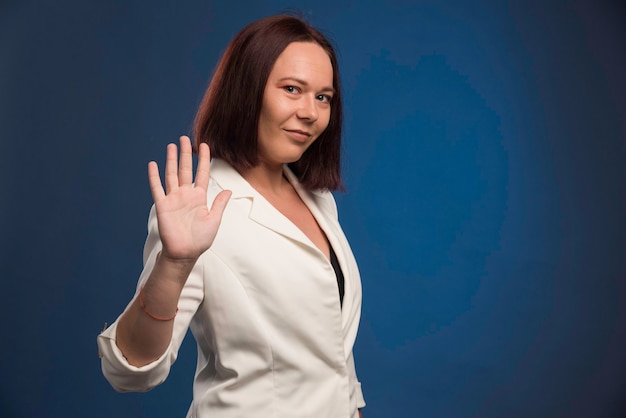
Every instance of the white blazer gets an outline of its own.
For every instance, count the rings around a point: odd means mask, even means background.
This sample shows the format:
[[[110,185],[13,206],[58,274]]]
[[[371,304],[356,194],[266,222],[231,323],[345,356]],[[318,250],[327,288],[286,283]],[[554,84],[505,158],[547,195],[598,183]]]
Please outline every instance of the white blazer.
[[[146,366],[134,367],[127,362],[115,343],[117,320],[98,337],[104,375],[117,391],[146,391],[165,381],[189,326],[197,342],[198,360],[191,405],[187,417],[275,417],[356,418],[360,407],[365,405],[355,369],[352,351],[359,323],[361,306],[361,283],[356,261],[339,224],[335,201],[330,192],[306,192],[286,166],[285,174],[316,219],[335,251],[345,279],[343,309],[340,305],[336,276],[328,259],[300,230],[265,199],[233,168],[222,160],[214,159],[211,164],[211,179],[208,192],[209,207],[217,194],[224,189],[232,190],[232,195],[213,245],[199,258],[181,294],[171,343],[161,358]],[[153,207],[148,222],[148,234],[144,251],[144,270],[140,277],[135,296],[149,275],[162,245],[159,238],[156,215]]]

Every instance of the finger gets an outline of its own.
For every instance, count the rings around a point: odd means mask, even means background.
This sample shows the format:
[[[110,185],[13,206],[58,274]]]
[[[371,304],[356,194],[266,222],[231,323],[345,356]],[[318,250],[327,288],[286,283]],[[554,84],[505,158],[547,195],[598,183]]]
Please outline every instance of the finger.
[[[210,175],[210,151],[208,145],[205,143],[201,143],[199,147],[198,156],[198,164],[196,174],[196,179],[195,186],[200,187],[206,190],[208,187]]]
[[[231,190],[223,190],[218,194],[214,200],[210,210],[210,216],[214,218],[217,223],[221,222],[222,216],[232,194]]]
[[[180,151],[179,170],[178,174],[179,178],[179,185],[191,185],[193,180],[193,173],[192,150],[190,138],[186,136],[180,136]]]
[[[157,162],[151,161],[148,165],[148,176],[149,184],[152,196],[154,203],[162,199],[165,195],[162,185],[158,169]]]
[[[166,158],[165,179],[166,193],[169,193],[178,188],[179,185],[178,178],[177,146],[174,144],[168,144]]]

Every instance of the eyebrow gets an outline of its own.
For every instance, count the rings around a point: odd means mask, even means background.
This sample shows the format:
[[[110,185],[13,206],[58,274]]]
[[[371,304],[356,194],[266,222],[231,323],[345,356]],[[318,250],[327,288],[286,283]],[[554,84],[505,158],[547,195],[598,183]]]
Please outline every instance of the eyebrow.
[[[304,86],[309,86],[309,83],[303,80],[293,77],[285,77],[278,80],[279,84],[280,82],[289,81],[294,81]],[[336,90],[332,87],[328,86],[321,89],[320,88],[320,92],[331,92],[336,95]]]

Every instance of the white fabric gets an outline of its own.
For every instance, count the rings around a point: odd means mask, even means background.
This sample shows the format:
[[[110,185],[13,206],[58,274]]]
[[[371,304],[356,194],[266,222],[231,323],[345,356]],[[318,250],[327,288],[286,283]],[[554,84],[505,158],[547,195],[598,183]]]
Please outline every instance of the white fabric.
[[[333,268],[322,252],[291,222],[273,207],[226,162],[214,158],[211,164],[211,179],[208,192],[209,206],[221,190],[228,189],[233,193],[212,247],[200,257],[181,294],[172,340],[167,351],[157,361],[139,368],[128,364],[115,342],[117,320],[98,337],[104,375],[117,391],[146,391],[165,381],[188,327],[192,330],[198,349],[198,362],[193,391],[193,401],[187,416],[200,418],[255,417],[295,418],[300,417],[356,418],[360,407],[365,405],[355,370],[352,351],[359,323],[361,306],[361,283],[356,261],[338,222],[337,209],[331,192],[306,192],[286,167],[284,172],[315,217],[336,253],[345,278],[343,310],[340,306],[336,277]],[[137,286],[138,290],[148,277],[161,247],[154,207],[148,221],[148,234],[144,251],[144,269]]]

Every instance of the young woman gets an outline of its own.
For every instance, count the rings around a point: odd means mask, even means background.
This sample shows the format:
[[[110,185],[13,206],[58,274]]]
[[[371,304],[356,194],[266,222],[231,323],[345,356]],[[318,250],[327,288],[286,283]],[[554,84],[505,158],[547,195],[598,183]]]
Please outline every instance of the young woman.
[[[148,174],[154,203],[148,222],[149,231],[144,252],[144,270],[139,279],[136,294],[121,316],[98,337],[103,373],[118,391],[147,391],[165,380],[189,326],[197,342],[198,359],[193,398],[187,417],[358,417],[364,404],[352,353],[360,317],[361,287],[357,264],[339,224],[336,205],[330,191],[340,189],[341,94],[336,55],[326,37],[303,21],[292,16],[274,16],[251,23],[233,39],[220,61],[196,117],[195,147],[199,155],[194,184],[191,141],[185,136],[180,138],[180,156],[175,144],[168,145],[163,189],[156,162],[149,163]]]

